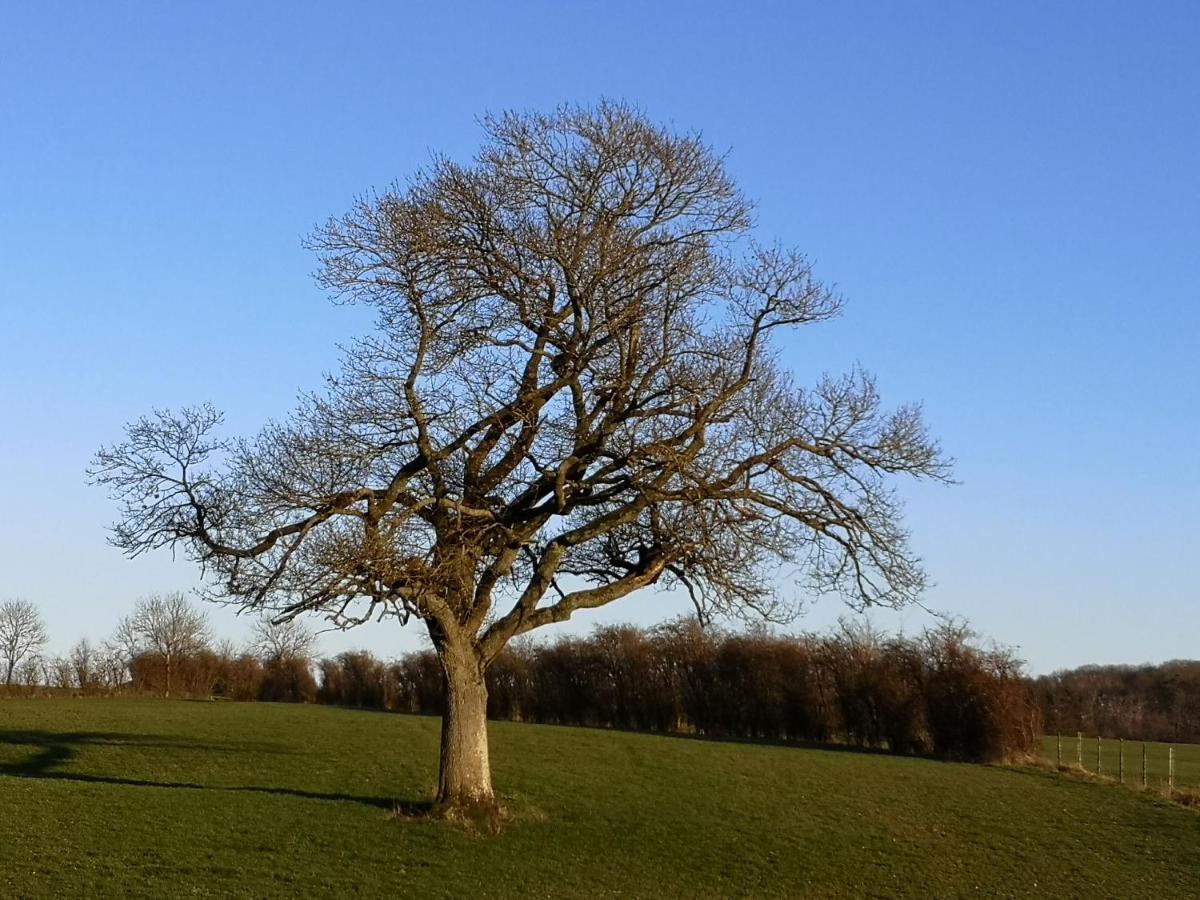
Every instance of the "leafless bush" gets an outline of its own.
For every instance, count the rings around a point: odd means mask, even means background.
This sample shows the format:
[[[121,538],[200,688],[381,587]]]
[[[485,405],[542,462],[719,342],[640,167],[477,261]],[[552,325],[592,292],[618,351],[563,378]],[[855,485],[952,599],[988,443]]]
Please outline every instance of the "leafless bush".
[[[1010,652],[1002,649],[984,650],[972,645],[973,634],[963,625],[955,624],[927,631],[922,640],[927,669],[925,694],[929,730],[935,748],[940,755],[973,760],[1002,761],[1033,753],[1040,738],[1041,721],[1032,692],[1020,674],[1020,664]]]
[[[264,667],[257,699],[278,702],[315,702],[317,695],[317,685],[308,659],[304,657],[291,657],[271,661]]]
[[[507,648],[488,671],[489,716],[549,723],[700,734],[745,739],[814,742],[842,741],[902,753],[930,753],[948,758],[992,761],[1031,752],[1040,736],[1040,721],[1018,661],[1007,651],[977,647],[970,632],[960,625],[934,629],[916,638],[884,635],[868,627],[846,623],[831,635],[779,636],[763,630],[740,634],[701,628],[695,620],[683,619],[647,631],[624,625],[599,628],[588,638],[564,637],[546,644],[526,643]],[[388,666],[362,650],[321,662],[320,702],[440,715],[444,701],[443,673],[433,651],[415,652]]]

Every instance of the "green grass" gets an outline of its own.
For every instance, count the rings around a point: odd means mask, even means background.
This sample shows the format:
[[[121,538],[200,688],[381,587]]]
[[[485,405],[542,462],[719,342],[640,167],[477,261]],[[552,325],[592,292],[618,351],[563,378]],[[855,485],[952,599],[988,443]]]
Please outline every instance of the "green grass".
[[[1200,744],[1173,744],[1147,742],[1147,787],[1154,790],[1163,790],[1167,784],[1168,772],[1168,748],[1173,746],[1175,754],[1175,784],[1177,788],[1200,788]],[[1142,756],[1142,742],[1126,741],[1124,745],[1125,763],[1125,783],[1137,787],[1141,786]],[[1117,779],[1119,772],[1120,741],[1103,739],[1101,743],[1101,775]],[[1082,740],[1082,764],[1087,771],[1095,773],[1097,766],[1097,748],[1095,735]],[[1075,765],[1078,758],[1077,735],[1062,735],[1061,740],[1061,756],[1063,765]],[[1048,762],[1055,763],[1058,755],[1056,735],[1043,738],[1043,755]]]
[[[437,719],[315,707],[143,700],[0,701],[0,896],[510,896],[514,897],[697,896],[943,897],[964,895],[1193,896],[1200,881],[1200,815],[1148,795],[1038,771],[962,765],[832,750],[810,750],[505,723],[491,725],[494,773],[500,791],[509,794],[520,819],[498,837],[472,836],[449,825],[388,816],[394,802],[427,800],[436,771]]]

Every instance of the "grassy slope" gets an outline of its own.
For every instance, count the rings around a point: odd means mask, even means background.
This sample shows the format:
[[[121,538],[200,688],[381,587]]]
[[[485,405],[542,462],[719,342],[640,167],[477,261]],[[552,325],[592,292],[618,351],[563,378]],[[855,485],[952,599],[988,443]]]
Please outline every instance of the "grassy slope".
[[[1165,787],[1168,776],[1168,748],[1173,746],[1175,753],[1175,774],[1177,787],[1200,788],[1200,744],[1168,744],[1147,742],[1147,784],[1150,789],[1161,790]],[[1142,742],[1125,741],[1125,774],[1126,784],[1140,787]],[[1101,774],[1115,779],[1119,773],[1120,741],[1103,738],[1101,749]],[[1097,760],[1096,738],[1084,736],[1082,743],[1082,764],[1087,771],[1095,773]],[[1076,735],[1063,735],[1061,752],[1063,765],[1074,765],[1077,759],[1078,748]],[[1057,758],[1056,736],[1048,736],[1043,739],[1043,757],[1052,764]]]
[[[421,800],[435,776],[438,720],[326,708],[133,700],[0,702],[0,896],[182,895],[651,896],[741,895],[894,896],[1016,895],[1187,896],[1200,882],[1200,815],[1133,792],[1041,773],[842,752],[806,750],[504,723],[492,725],[494,776],[525,818],[498,838],[470,836],[445,825],[388,818],[392,802]]]

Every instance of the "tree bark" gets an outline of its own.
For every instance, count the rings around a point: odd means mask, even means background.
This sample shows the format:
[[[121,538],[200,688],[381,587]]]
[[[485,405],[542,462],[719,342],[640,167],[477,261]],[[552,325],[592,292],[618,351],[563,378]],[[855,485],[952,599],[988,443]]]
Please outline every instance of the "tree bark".
[[[491,779],[486,722],[487,704],[487,690],[484,675],[485,668],[478,652],[469,643],[444,641],[437,646],[443,670],[446,697],[442,725],[437,807],[444,815],[489,813],[496,808]]]

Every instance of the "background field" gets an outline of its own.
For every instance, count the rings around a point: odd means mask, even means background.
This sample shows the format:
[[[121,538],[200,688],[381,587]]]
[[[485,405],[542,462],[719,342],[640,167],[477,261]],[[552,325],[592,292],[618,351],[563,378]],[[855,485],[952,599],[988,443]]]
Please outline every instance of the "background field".
[[[1173,747],[1175,752],[1175,787],[1200,788],[1200,745],[1146,742],[1148,788],[1161,791],[1167,783],[1169,747]],[[1142,741],[1125,741],[1125,782],[1131,786],[1141,787]],[[1117,778],[1119,770],[1120,741],[1101,739],[1101,775]],[[1084,736],[1082,744],[1082,765],[1088,772],[1096,772],[1097,754],[1096,737]],[[1077,757],[1077,736],[1062,735],[1062,763],[1068,765],[1076,764]],[[1043,755],[1050,763],[1057,760],[1056,735],[1043,738]]]
[[[1200,881],[1200,815],[1148,795],[1037,771],[974,766],[829,750],[811,750],[505,723],[491,725],[495,777],[521,818],[500,837],[473,837],[449,826],[388,816],[395,803],[425,800],[436,775],[437,719],[307,706],[136,700],[0,701],[0,896],[190,895],[425,896],[911,896],[1004,895],[1189,896]]]

